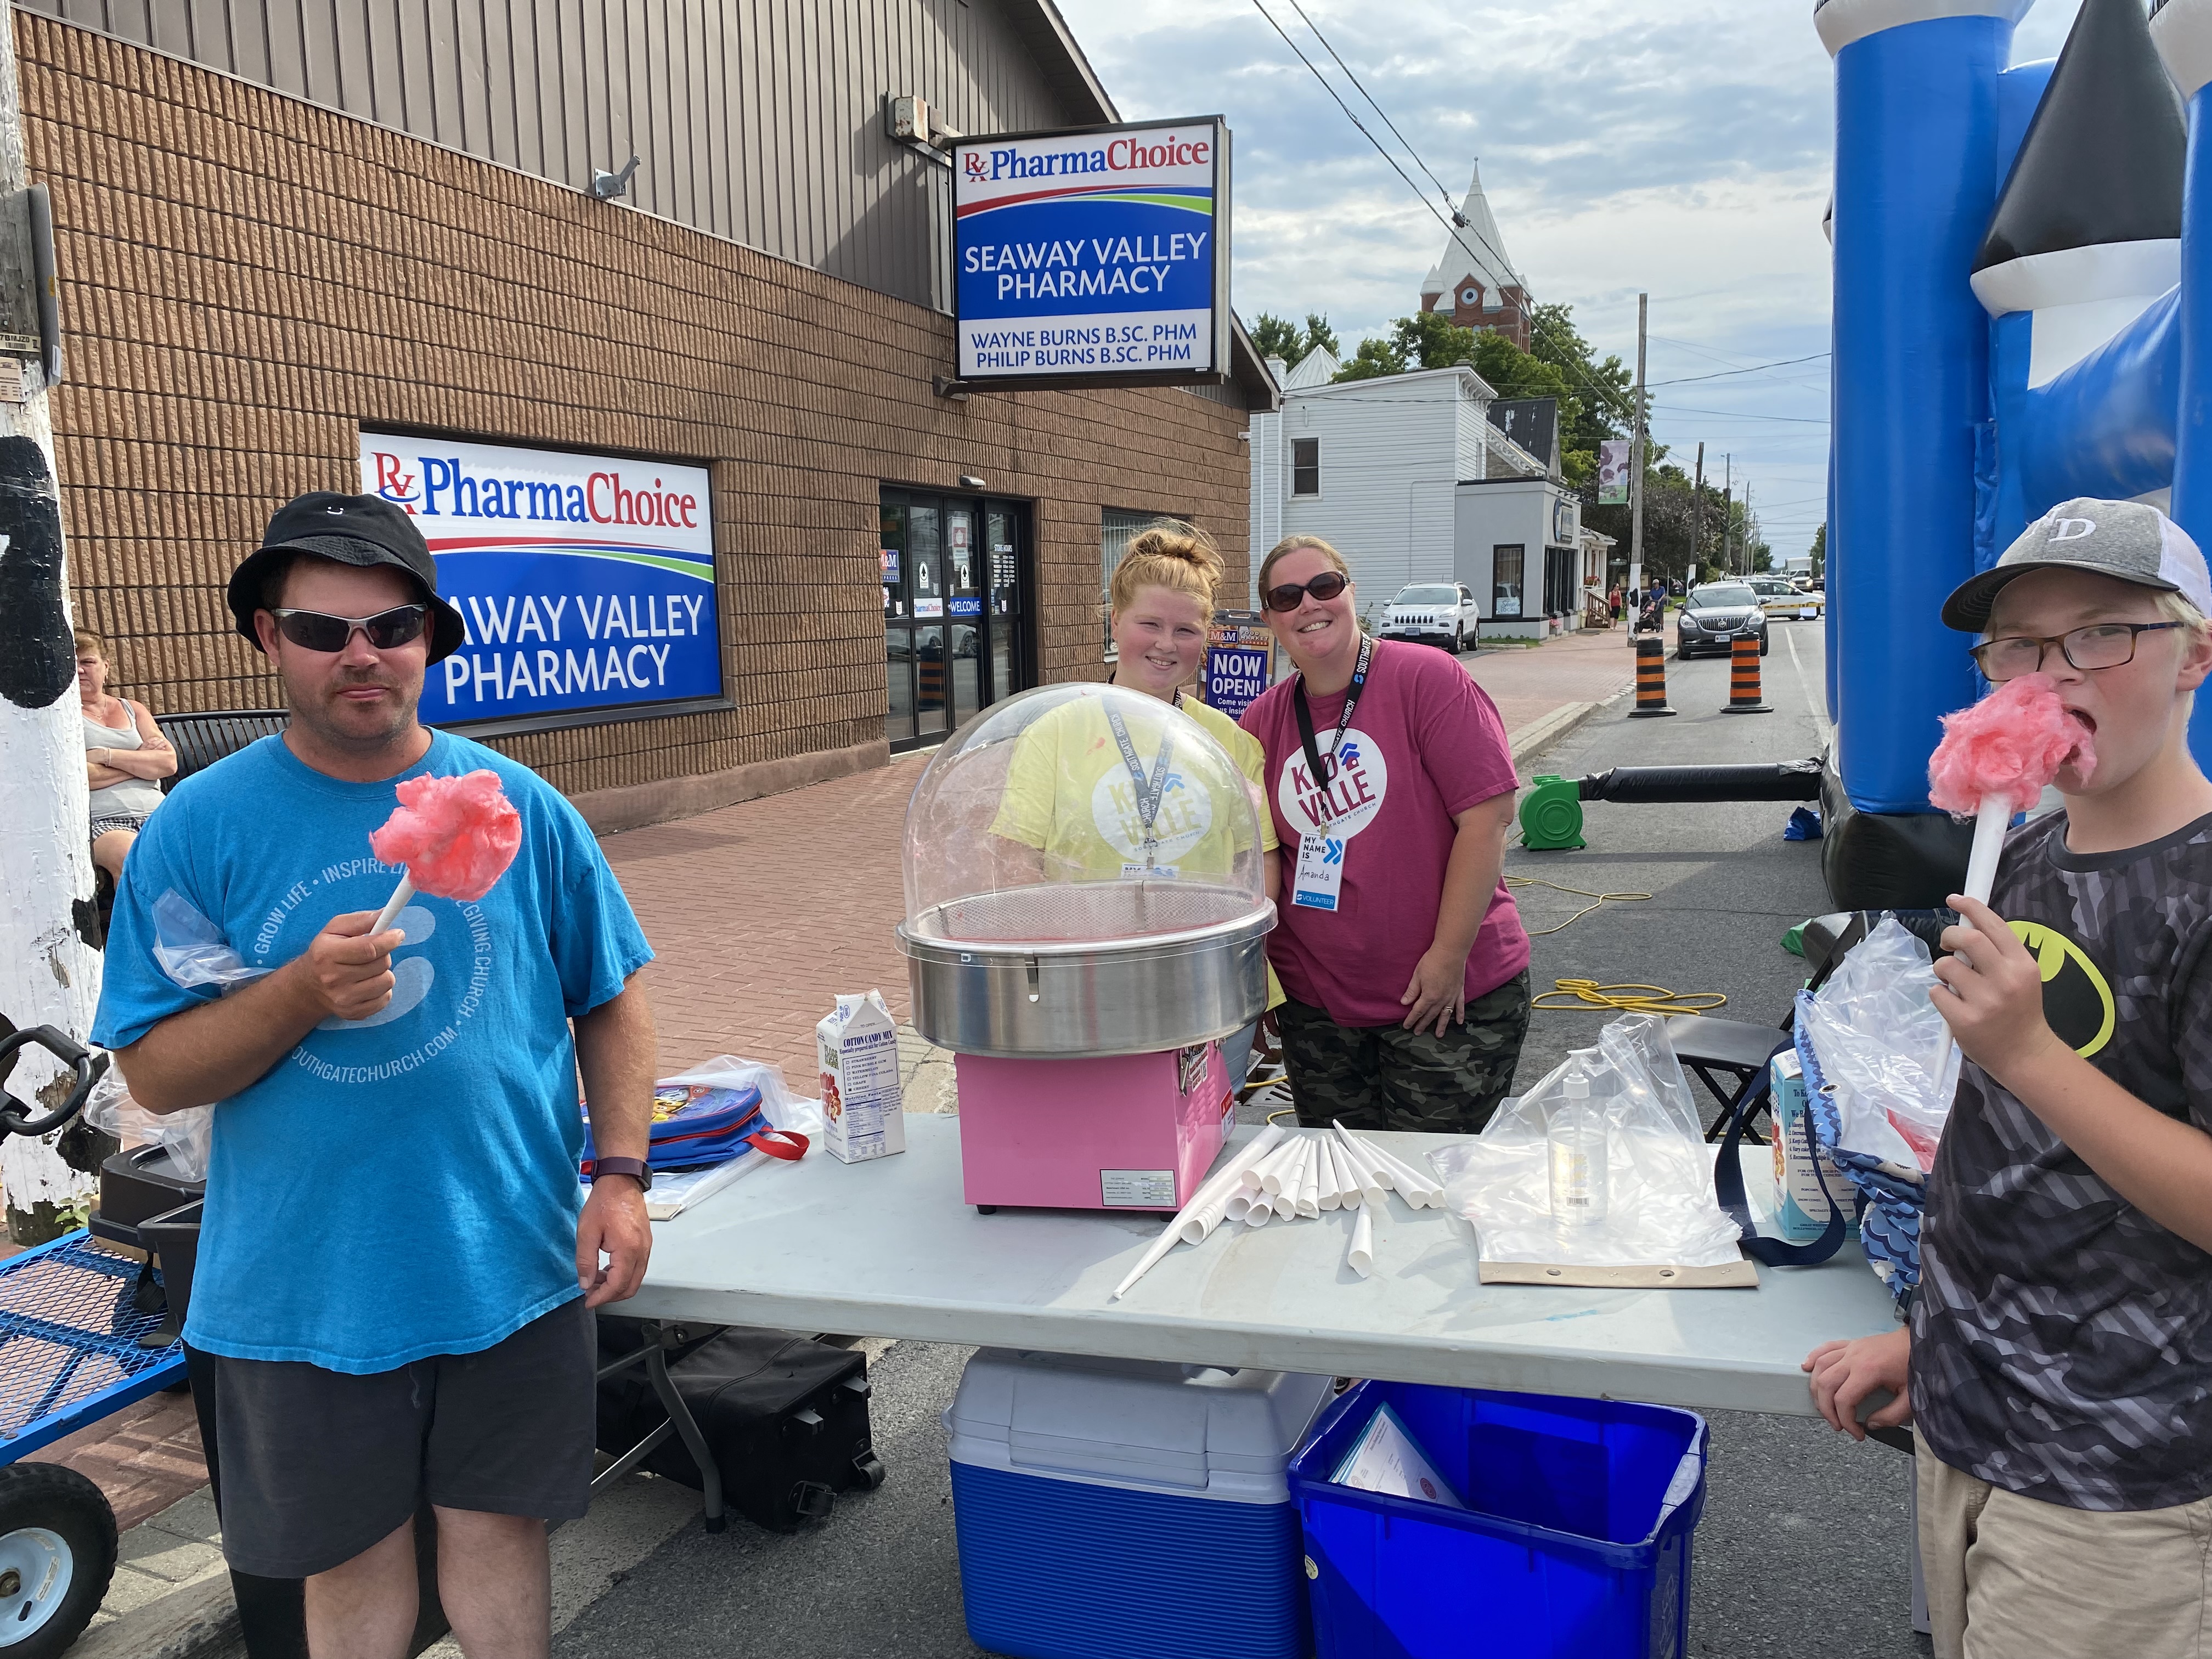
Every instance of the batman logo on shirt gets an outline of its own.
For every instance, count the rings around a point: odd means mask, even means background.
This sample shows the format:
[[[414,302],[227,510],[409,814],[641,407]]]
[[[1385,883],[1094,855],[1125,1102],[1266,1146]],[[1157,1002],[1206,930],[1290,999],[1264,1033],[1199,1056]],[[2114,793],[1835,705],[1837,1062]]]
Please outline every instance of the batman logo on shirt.
[[[2059,1038],[2085,1059],[2094,1057],[2112,1040],[2116,1026],[2116,1004],[2108,981],[2078,945],[2055,929],[2033,922],[2014,921],[2008,924],[2028,951],[2036,955],[2041,976],[2045,1018]]]

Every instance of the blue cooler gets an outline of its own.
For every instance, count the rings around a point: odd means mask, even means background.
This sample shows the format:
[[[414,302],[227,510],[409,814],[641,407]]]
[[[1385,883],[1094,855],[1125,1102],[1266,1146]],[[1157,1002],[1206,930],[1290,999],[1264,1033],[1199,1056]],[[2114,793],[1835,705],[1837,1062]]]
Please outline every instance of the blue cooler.
[[[1291,1481],[1300,1508],[1320,1659],[1459,1659],[1503,1654],[1519,1659],[1680,1659],[1686,1651],[1691,1542],[1705,1498],[1706,1425],[1694,1413],[1642,1404],[1369,1382],[1340,1395],[1294,1461]],[[1337,1485],[1332,1478],[1380,1407],[1387,1404],[1466,1510]]]
[[[1286,1482],[1287,1466],[1304,1434],[1332,1395],[1330,1377],[985,1349],[972,1356],[944,1423],[951,1434],[951,1474],[967,1628],[978,1647],[1017,1659],[1303,1659],[1310,1650],[1297,1517]]]

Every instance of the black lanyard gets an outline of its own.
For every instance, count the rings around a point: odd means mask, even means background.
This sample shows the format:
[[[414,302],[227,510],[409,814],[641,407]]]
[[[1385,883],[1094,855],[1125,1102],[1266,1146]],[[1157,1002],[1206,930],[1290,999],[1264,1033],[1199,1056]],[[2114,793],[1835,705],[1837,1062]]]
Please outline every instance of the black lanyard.
[[[1109,706],[1105,713],[1135,789],[1146,865],[1149,868],[1154,866],[1157,846],[1154,828],[1163,801],[1174,744],[1173,731],[1164,731],[1152,776],[1148,782],[1127,729],[1118,710]],[[1178,690],[1171,706],[1179,708],[1181,697]]]
[[[1304,749],[1320,797],[1320,810],[1324,817],[1332,817],[1335,815],[1328,800],[1327,788],[1333,779],[1336,752],[1349,728],[1370,665],[1374,641],[1363,635],[1359,653],[1324,766],[1301,672],[1293,685],[1292,700]]]

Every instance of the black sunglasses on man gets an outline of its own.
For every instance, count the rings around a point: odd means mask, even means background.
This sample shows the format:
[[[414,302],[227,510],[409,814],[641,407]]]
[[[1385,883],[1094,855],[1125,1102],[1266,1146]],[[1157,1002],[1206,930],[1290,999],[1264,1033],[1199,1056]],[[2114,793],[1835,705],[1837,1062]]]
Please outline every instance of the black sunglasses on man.
[[[396,607],[368,617],[343,617],[313,611],[288,608],[270,611],[283,637],[291,643],[318,653],[334,653],[344,650],[355,630],[361,630],[373,649],[389,650],[407,644],[422,635],[428,606],[418,603]]]

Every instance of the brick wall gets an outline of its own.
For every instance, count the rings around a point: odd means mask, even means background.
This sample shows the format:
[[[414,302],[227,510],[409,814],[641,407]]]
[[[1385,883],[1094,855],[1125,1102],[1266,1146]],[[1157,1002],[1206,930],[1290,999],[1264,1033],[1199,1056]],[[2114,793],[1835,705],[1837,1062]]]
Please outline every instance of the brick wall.
[[[520,735],[495,743],[571,794],[653,783],[881,740],[886,695],[875,528],[880,483],[947,489],[977,473],[994,494],[1033,498],[1043,678],[1097,675],[1100,507],[1188,512],[1218,536],[1230,562],[1228,593],[1245,591],[1248,476],[1243,410],[1178,390],[984,394],[948,404],[930,386],[953,362],[951,319],[719,240],[52,19],[16,13],[29,167],[52,191],[69,367],[52,404],[78,618],[114,641],[118,688],[163,712],[277,704],[282,690],[230,623],[222,586],[278,502],[312,488],[356,489],[358,427],[410,427],[489,441],[567,446],[701,461],[712,466],[728,711]]]

